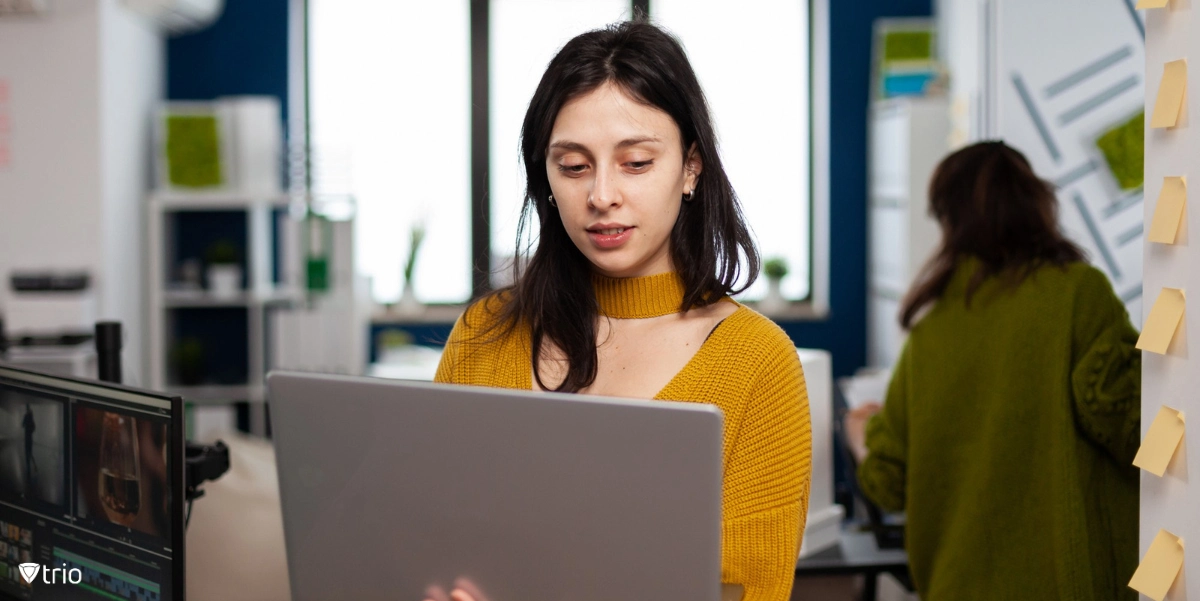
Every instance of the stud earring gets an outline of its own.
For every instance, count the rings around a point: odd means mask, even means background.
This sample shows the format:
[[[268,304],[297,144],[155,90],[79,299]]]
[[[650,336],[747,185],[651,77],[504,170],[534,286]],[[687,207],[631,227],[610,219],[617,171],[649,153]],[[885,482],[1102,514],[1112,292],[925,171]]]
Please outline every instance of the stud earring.
[[[548,196],[548,201],[551,206],[557,207],[556,201],[555,200],[552,194]]]

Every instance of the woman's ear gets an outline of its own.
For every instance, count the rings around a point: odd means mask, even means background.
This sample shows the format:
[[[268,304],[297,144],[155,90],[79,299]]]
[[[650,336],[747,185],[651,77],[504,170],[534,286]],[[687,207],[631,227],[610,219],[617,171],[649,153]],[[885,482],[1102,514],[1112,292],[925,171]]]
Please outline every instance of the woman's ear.
[[[695,190],[699,180],[699,176],[703,169],[703,164],[698,149],[698,145],[694,142],[689,149],[684,162],[685,174],[685,186],[684,193],[686,194]]]

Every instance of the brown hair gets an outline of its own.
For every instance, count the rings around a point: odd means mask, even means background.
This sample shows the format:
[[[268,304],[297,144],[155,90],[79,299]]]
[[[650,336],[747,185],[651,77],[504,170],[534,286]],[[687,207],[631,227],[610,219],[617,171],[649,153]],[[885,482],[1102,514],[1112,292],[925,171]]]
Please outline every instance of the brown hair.
[[[961,258],[973,257],[981,263],[967,286],[967,303],[985,280],[995,275],[1006,275],[1014,288],[1042,265],[1065,266],[1070,263],[1085,260],[1085,253],[1063,235],[1058,224],[1057,201],[1053,185],[1039,178],[1023,155],[999,140],[975,144],[954,152],[943,160],[934,172],[929,189],[930,211],[942,228],[942,241],[939,249],[924,267],[903,301],[900,316],[900,324],[908,330],[923,308],[942,297]]]

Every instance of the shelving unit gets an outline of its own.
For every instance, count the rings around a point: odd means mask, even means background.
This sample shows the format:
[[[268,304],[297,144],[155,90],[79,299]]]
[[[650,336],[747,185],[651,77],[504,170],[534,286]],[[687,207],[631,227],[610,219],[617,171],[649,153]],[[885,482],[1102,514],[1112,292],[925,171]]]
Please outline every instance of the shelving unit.
[[[901,97],[876,102],[872,107],[870,121],[870,156],[869,171],[868,364],[873,367],[889,367],[896,361],[905,337],[897,321],[901,300],[921,268],[937,246],[941,236],[937,223],[929,214],[927,191],[930,178],[937,164],[949,151],[950,117],[948,101],[943,98]]]
[[[175,393],[194,403],[261,402],[265,400],[264,375],[269,365],[269,312],[289,308],[303,299],[297,222],[290,216],[287,196],[200,192],[196,193],[156,192],[148,197],[148,290],[150,387]],[[217,296],[196,282],[184,283],[182,275],[185,260],[204,266],[203,250],[220,240],[241,249],[239,260],[243,273],[242,289],[232,296]]]

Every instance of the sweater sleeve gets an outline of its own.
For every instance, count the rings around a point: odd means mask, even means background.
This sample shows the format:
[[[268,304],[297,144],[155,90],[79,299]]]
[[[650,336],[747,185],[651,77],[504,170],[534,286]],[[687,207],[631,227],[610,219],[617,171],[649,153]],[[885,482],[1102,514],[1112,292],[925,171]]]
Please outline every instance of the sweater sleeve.
[[[868,456],[858,468],[856,473],[859,486],[862,493],[886,511],[899,512],[905,509],[908,426],[907,411],[907,384],[910,355],[910,343],[906,343],[892,373],[883,409],[870,419],[866,427],[866,443]]]
[[[464,340],[467,336],[466,331],[467,327],[464,322],[465,313],[456,320],[447,341],[434,376],[434,381],[440,383],[466,383],[466,379],[463,373],[465,366]]]
[[[743,601],[786,601],[790,595],[801,536],[806,520],[811,472],[811,430],[807,392],[799,359],[790,342],[770,357],[749,390],[750,400],[735,440],[725,472],[726,513],[722,523],[723,560],[722,581],[742,585],[745,589]]]
[[[1116,296],[1104,274],[1089,268],[1076,295],[1073,317],[1073,327],[1071,379],[1073,411],[1077,427],[1088,440],[1103,449],[1121,465],[1130,466],[1139,444],[1141,404],[1141,354],[1135,347],[1138,335],[1130,322],[1125,306]]]

